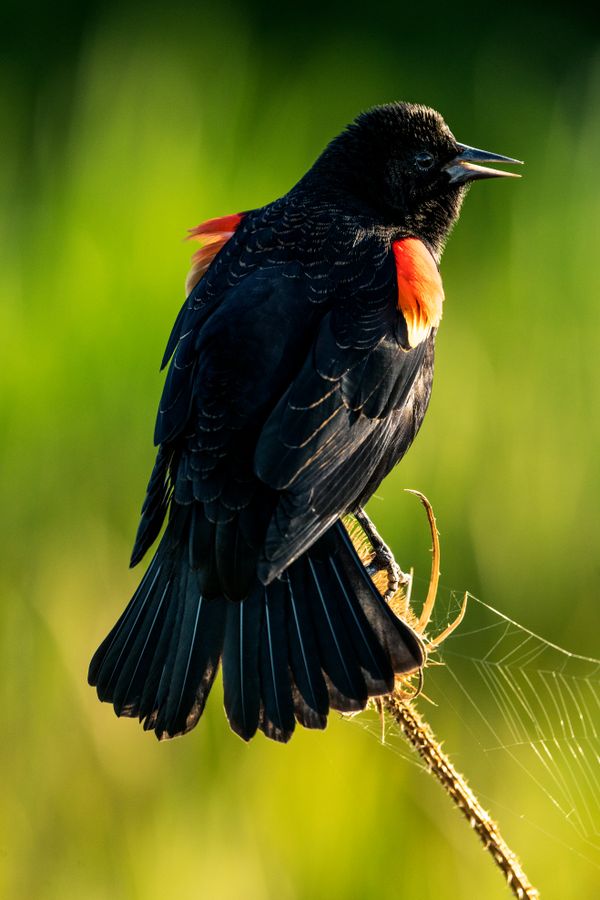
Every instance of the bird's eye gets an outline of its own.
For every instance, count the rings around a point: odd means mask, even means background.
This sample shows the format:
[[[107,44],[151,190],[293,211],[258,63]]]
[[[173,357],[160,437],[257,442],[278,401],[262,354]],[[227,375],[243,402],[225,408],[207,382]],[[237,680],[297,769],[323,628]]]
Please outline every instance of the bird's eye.
[[[418,168],[424,171],[431,169],[433,167],[435,160],[434,156],[428,151],[422,151],[417,153],[415,157],[415,161]]]

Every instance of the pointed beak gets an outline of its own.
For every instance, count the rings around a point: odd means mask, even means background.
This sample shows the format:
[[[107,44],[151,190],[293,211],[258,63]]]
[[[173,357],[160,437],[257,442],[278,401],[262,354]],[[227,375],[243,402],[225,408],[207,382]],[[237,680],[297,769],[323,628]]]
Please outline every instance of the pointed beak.
[[[462,144],[458,144],[459,153],[443,167],[449,177],[452,184],[460,184],[480,179],[498,177],[521,177],[519,174],[485,166],[480,163],[501,163],[513,165],[523,165],[522,161],[501,155],[482,150]]]

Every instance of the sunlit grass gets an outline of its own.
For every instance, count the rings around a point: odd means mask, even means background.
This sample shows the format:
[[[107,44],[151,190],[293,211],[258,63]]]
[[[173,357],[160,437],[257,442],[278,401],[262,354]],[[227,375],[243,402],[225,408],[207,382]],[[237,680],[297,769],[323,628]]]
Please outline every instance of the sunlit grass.
[[[344,48],[327,47],[266,92],[269,73],[256,65],[250,38],[239,25],[208,32],[200,50],[181,24],[162,32],[149,25],[133,34],[109,24],[91,34],[82,53],[69,132],[58,135],[51,116],[53,84],[48,85],[49,110],[39,112],[29,166],[19,165],[8,137],[0,182],[10,201],[1,214],[0,319],[3,509],[1,531],[0,688],[8,731],[0,747],[4,783],[0,875],[1,896],[59,898],[326,897],[469,896],[476,884],[487,899],[505,894],[437,790],[359,729],[335,720],[327,734],[298,734],[285,750],[259,738],[248,748],[227,732],[217,688],[198,731],[184,741],[159,746],[129,722],[118,722],[84,684],[88,657],[124,605],[139,576],[127,570],[128,552],[152,459],[151,432],[161,381],[157,366],[173,319],[180,305],[190,248],[182,242],[186,229],[205,218],[259,205],[290,187],[342,123],[362,106],[388,98],[408,74],[373,54],[361,79],[344,77]],[[467,587],[558,642],[594,654],[589,621],[596,613],[599,422],[597,223],[600,219],[600,187],[594,171],[600,154],[600,129],[595,115],[574,125],[560,98],[537,91],[531,102],[546,104],[533,129],[517,117],[495,128],[493,150],[524,156],[528,165],[522,183],[475,185],[443,263],[447,304],[440,336],[434,401],[418,444],[373,502],[371,511],[403,563],[428,571],[427,533],[416,501],[400,492],[405,486],[423,489],[434,503],[443,538],[443,581],[454,588]],[[518,831],[531,876],[543,888],[546,843],[538,833]],[[577,876],[582,897],[593,876],[567,853],[552,877],[556,896]],[[525,789],[512,800],[509,786],[518,779],[508,766],[487,774],[516,814],[528,802]],[[490,117],[483,95],[471,101],[476,137],[460,132],[460,140],[483,143]],[[461,769],[470,772],[468,739],[448,724],[461,749]],[[503,88],[526,108],[527,86],[517,81]],[[599,85],[590,78],[590,110],[598,107]],[[5,90],[7,116],[18,101]]]

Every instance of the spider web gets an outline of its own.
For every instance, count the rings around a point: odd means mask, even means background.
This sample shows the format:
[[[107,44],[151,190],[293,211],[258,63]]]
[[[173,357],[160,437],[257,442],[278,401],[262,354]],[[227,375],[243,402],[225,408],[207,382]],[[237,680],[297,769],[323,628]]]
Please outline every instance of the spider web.
[[[455,763],[472,782],[476,792],[494,810],[507,810],[600,868],[600,660],[575,654],[549,642],[471,594],[464,623],[438,648],[436,661],[425,670],[424,695],[416,703]],[[452,592],[445,592],[445,613],[440,615],[443,598],[440,590],[431,635],[435,635],[456,617],[462,599]],[[409,748],[395,723],[386,721],[384,743],[421,768],[423,764]],[[376,714],[370,713],[353,719],[382,738],[382,726]],[[500,802],[498,785],[488,785],[495,775],[504,778]],[[468,747],[468,752],[452,750],[453,739]]]

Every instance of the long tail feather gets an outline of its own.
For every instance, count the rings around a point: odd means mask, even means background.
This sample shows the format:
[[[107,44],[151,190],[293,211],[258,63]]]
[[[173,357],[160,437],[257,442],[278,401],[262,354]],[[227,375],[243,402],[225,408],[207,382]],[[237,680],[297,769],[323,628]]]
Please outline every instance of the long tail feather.
[[[342,618],[334,586],[324,564],[307,554],[309,570],[316,602],[312,608],[313,615],[321,620],[317,630],[317,637],[323,668],[336,692],[330,691],[330,702],[333,707],[342,711],[348,712],[363,709],[368,698],[367,686],[361,672],[356,652],[352,645]]]
[[[116,624],[97,650],[90,664],[88,677],[90,684],[98,686],[98,694],[101,700],[109,699],[109,694],[114,686],[115,679],[120,671],[120,665],[135,637],[139,624],[148,608],[155,600],[161,585],[162,567],[156,554],[126,609]]]
[[[329,708],[350,712],[364,708],[369,697],[389,693],[393,688],[395,674],[416,671],[423,663],[423,652],[419,641],[410,628],[394,616],[381,597],[365,570],[343,526],[337,523],[319,542],[292,564],[282,576],[265,585],[258,582],[241,605],[230,604],[223,660],[226,709],[232,729],[248,741],[259,727],[270,738],[285,742],[293,735],[294,719],[307,728],[325,728]]]
[[[294,680],[293,697],[296,717],[303,726],[313,728],[325,728],[329,709],[329,697],[322,671],[315,632],[307,603],[307,599],[300,583],[299,590],[297,579],[292,577],[292,573],[286,572],[284,576],[288,587],[288,635],[290,654],[290,664]]]
[[[227,617],[227,623],[223,654],[223,670],[224,704],[231,728],[247,742],[253,737],[258,727],[260,706],[259,649],[259,637],[263,612],[262,592],[256,590],[241,602],[230,602]]]
[[[271,590],[264,588],[264,614],[261,633],[260,662],[260,673],[262,706],[259,725],[261,729],[267,737],[286,743],[292,735],[295,725],[294,706],[291,687],[286,628],[286,592],[284,583],[280,582]]]
[[[172,516],[153,560],[123,615],[94,655],[89,670],[89,683],[96,686],[100,699],[112,702],[117,715],[136,716],[161,739],[187,732],[199,721],[222,657],[225,709],[232,729],[248,742],[260,728],[268,738],[284,742],[292,736],[296,721],[308,728],[325,728],[330,707],[345,713],[362,709],[369,698],[392,691],[395,674],[413,672],[423,664],[422,646],[413,631],[396,617],[376,590],[342,524],[338,523],[278,578],[264,586],[258,579],[242,602],[205,596],[202,566],[202,530],[188,512],[184,521]],[[206,550],[211,553],[214,530],[205,528]]]
[[[188,545],[181,539],[180,528],[170,524],[140,585],[122,616],[95,654],[90,664],[88,681],[97,688],[99,699],[112,702],[117,715],[140,717],[146,730],[153,729],[159,739],[187,732],[199,720],[216,674],[223,647],[227,606],[224,600],[206,600],[201,593],[196,572],[189,567]]]

